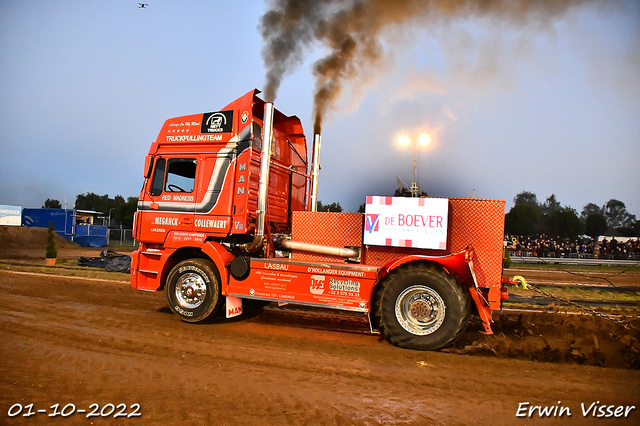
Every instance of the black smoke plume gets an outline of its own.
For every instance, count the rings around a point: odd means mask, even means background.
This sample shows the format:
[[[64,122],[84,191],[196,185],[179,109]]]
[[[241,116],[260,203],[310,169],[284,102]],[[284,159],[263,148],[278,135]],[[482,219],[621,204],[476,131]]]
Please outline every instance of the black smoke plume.
[[[274,102],[283,77],[304,61],[306,51],[315,42],[319,42],[329,53],[312,66],[315,79],[314,100],[314,133],[320,133],[325,113],[330,112],[342,93],[345,83],[356,81],[363,70],[369,71],[381,63],[384,57],[383,40],[396,49],[402,47],[385,38],[385,30],[394,27],[407,25],[426,26],[442,23],[457,18],[489,16],[523,25],[537,24],[544,27],[557,18],[561,17],[572,7],[599,0],[273,0],[261,21],[260,27],[265,43],[262,54],[268,72],[264,99]]]

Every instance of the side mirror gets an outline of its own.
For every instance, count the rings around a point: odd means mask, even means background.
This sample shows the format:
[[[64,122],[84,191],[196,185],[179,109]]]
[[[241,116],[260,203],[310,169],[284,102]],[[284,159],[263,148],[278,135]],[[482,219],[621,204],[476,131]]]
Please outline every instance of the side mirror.
[[[144,173],[144,178],[146,179],[150,177],[151,175],[152,170],[153,166],[153,156],[149,155],[148,154],[145,158]]]

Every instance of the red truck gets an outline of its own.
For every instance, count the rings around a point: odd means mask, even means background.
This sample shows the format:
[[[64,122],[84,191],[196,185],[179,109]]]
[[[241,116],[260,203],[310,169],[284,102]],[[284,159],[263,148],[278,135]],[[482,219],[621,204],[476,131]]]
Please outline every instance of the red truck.
[[[285,115],[258,97],[259,90],[253,90],[216,112],[167,119],[146,158],[143,184],[134,221],[134,236],[141,244],[132,256],[131,283],[136,290],[165,291],[170,309],[185,322],[198,322],[224,311],[227,318],[241,314],[243,299],[295,304],[360,312],[368,317],[372,332],[380,331],[393,346],[432,351],[450,344],[465,331],[471,314],[479,315],[486,333],[491,333],[492,311],[500,308],[507,294],[501,277],[505,201],[470,198],[412,198],[367,196],[365,213],[315,212],[321,135],[314,135],[312,164],[308,162],[307,141],[298,117]]]

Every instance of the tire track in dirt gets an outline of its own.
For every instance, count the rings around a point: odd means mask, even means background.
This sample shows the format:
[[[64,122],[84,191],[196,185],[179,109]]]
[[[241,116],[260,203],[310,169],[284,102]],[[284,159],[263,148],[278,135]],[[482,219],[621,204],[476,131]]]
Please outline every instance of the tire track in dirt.
[[[640,288],[640,268],[636,267],[628,268],[624,270],[616,272],[612,272],[569,270],[564,270],[559,266],[555,269],[537,269],[515,268],[503,269],[503,275],[511,277],[517,275],[523,276],[529,282],[533,284],[546,284],[576,286],[623,287],[636,287]]]
[[[265,380],[264,369],[281,369],[288,374],[304,374],[310,370],[315,374],[357,378],[371,380],[367,372],[360,369],[334,365],[326,359],[321,362],[310,361],[314,358],[309,353],[304,363],[300,363],[300,353],[265,348],[245,347],[229,343],[212,346],[209,342],[193,341],[193,334],[188,340],[174,333],[177,324],[180,333],[186,327],[193,331],[193,326],[177,322],[171,317],[168,330],[154,332],[151,336],[136,335],[134,340],[120,338],[125,324],[132,324],[140,314],[135,312],[129,314],[130,318],[123,317],[119,321],[110,320],[108,315],[98,306],[69,301],[61,293],[55,296],[56,302],[37,296],[7,295],[2,301],[3,311],[10,306],[18,306],[23,311],[0,316],[5,334],[16,336],[45,348],[51,344],[44,352],[38,351],[40,356],[52,360],[60,366],[59,373],[68,374],[80,365],[93,371],[93,362],[86,359],[87,352],[99,358],[103,355],[136,356],[162,363],[168,358],[184,363],[195,357],[207,359],[221,367],[223,363],[240,364],[244,374],[258,374]],[[53,345],[57,341],[65,341],[64,352]],[[162,344],[162,340],[157,339],[158,334],[170,340],[172,344]],[[104,371],[106,363],[102,361],[95,369]],[[30,326],[17,327],[29,319]],[[293,403],[293,410],[283,410],[295,413],[297,407]],[[196,333],[200,339],[203,333]],[[207,339],[215,342],[217,339]]]
[[[518,401],[536,399],[553,405],[559,400],[577,410],[581,401],[596,398],[622,404],[636,401],[640,372],[573,365],[535,363],[520,360],[401,350],[369,335],[331,331],[333,323],[328,314],[292,313],[297,323],[319,323],[313,328],[286,325],[286,313],[265,311],[247,317],[204,324],[185,324],[169,313],[163,294],[138,293],[126,285],[51,277],[32,279],[0,272],[0,328],[3,337],[0,356],[7,361],[0,363],[0,405],[3,417],[15,402],[46,407],[56,403],[87,407],[92,403],[141,403],[144,424],[286,425],[349,424],[359,425],[512,424]],[[88,424],[90,420],[76,414],[68,419],[38,417],[37,424]],[[0,418],[3,424],[35,424],[34,418]],[[348,317],[339,317],[336,324],[348,326]]]

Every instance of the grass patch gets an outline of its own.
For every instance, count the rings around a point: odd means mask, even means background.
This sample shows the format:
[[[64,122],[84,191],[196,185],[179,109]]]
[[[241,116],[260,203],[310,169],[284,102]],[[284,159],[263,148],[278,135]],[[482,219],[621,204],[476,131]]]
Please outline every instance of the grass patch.
[[[640,292],[636,291],[626,291],[624,292],[607,290],[606,288],[600,289],[588,289],[572,286],[566,286],[561,288],[536,285],[535,287],[542,291],[564,299],[573,300],[579,299],[582,300],[615,301],[635,302],[640,303]],[[526,297],[530,297],[539,295],[539,293],[532,289],[528,290],[511,286],[508,293],[519,296]]]
[[[586,265],[564,264],[527,264],[513,263],[512,261],[510,269],[505,269],[505,273],[511,269],[538,271],[546,271],[551,270],[558,271],[581,272],[591,272],[614,273],[624,273],[640,275],[640,262],[638,262],[638,266],[619,266],[597,265]]]
[[[28,272],[59,276],[67,276],[102,279],[106,280],[128,282],[129,280],[129,274],[117,272],[108,272],[101,268],[85,267],[78,266],[76,260],[58,260],[55,266],[45,266],[42,260],[6,260],[2,259],[0,262],[0,270],[8,270],[22,272]]]
[[[553,313],[579,313],[587,315],[591,315],[584,310],[570,305],[551,304],[547,305],[542,305],[533,303],[529,304],[525,303],[515,303],[505,301],[502,306],[505,308],[517,310],[523,309],[528,310],[538,310]],[[616,316],[618,315],[626,317],[640,317],[640,308],[636,307],[622,306],[601,306],[595,307],[585,306],[585,307],[602,313],[607,315]]]

